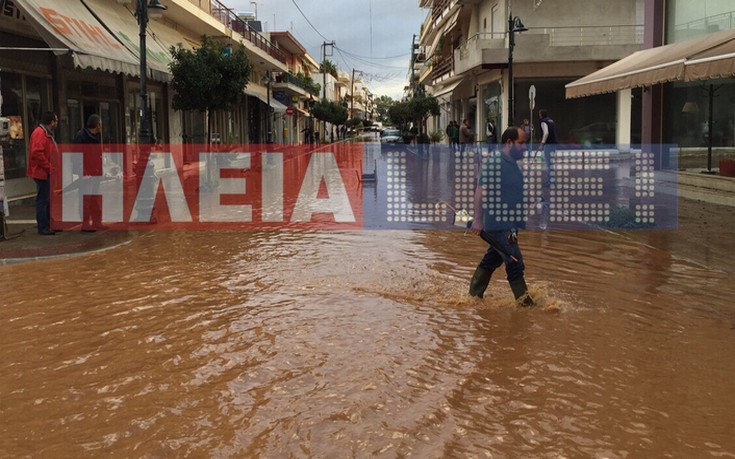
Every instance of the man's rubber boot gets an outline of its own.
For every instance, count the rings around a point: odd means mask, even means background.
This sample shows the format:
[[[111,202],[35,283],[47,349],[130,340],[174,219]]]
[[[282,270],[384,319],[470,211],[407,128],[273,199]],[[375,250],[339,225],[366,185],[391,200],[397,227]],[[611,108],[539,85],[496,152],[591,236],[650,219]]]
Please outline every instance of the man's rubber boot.
[[[526,307],[530,307],[534,306],[534,302],[528,293],[528,289],[526,284],[524,278],[521,278],[509,283],[515,298],[522,306]]]
[[[474,297],[484,298],[484,293],[488,286],[492,276],[492,272],[478,266],[475,271],[472,277],[469,290],[469,294]]]

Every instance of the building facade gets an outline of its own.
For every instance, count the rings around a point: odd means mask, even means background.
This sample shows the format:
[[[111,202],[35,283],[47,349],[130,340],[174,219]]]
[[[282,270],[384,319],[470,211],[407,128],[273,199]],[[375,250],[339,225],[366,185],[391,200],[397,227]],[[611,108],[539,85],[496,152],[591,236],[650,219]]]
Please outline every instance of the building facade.
[[[419,0],[419,6],[427,10],[427,16],[417,40],[410,69],[414,78],[409,86],[414,92],[424,89],[438,98],[442,109],[440,116],[434,119],[433,129],[442,130],[450,120],[470,119],[477,141],[484,140],[484,121],[489,118],[498,126],[521,123],[527,117],[537,129],[534,141],[538,141],[537,110],[544,107],[556,122],[561,142],[576,145],[615,144],[622,147],[632,144],[676,144],[683,148],[701,149],[710,143],[723,155],[734,153],[735,117],[733,110],[735,80],[730,74],[706,81],[674,80],[659,84],[640,85],[578,98],[565,98],[565,86],[641,50],[681,42],[735,29],[735,6],[730,0],[706,0],[699,2],[684,0],[622,0],[617,2],[564,0],[547,1],[473,0]],[[709,117],[710,97],[712,109],[711,127]],[[531,86],[536,96],[531,100]]]
[[[58,112],[60,122],[56,134],[57,143],[69,142],[91,114],[99,114],[103,120],[103,143],[137,143],[140,129],[140,56],[138,42],[139,25],[135,16],[136,0],[69,0],[62,2],[51,0],[0,0],[0,93],[2,97],[0,108],[1,125],[8,127],[0,132],[5,176],[5,194],[10,200],[34,194],[34,183],[26,177],[28,138],[45,110]],[[287,108],[274,97],[268,97],[271,79],[290,70],[286,52],[263,35],[252,30],[230,10],[216,0],[163,0],[167,8],[162,19],[148,22],[146,42],[148,106],[153,138],[158,143],[200,144],[209,141],[227,143],[266,143],[269,126],[274,143],[291,140],[283,121],[281,129],[275,129],[276,122]],[[203,35],[234,45],[243,44],[253,68],[243,104],[230,111],[214,115],[209,139],[205,136],[207,121],[203,114],[195,111],[180,112],[172,110],[169,67],[171,46],[197,48]]]
[[[478,0],[419,0],[419,6],[428,10],[418,40],[412,71],[416,79],[414,86],[421,86],[440,100],[441,114],[429,130],[443,131],[450,120],[470,120],[477,141],[485,141],[484,125],[488,118],[497,126],[518,125],[527,117],[536,126],[538,109],[545,108],[556,121],[562,141],[581,144],[622,142],[629,143],[640,135],[636,120],[619,120],[627,128],[619,131],[614,128],[618,113],[627,112],[626,106],[640,102],[608,95],[596,96],[588,100],[567,101],[564,95],[565,84],[619,59],[641,48],[643,43],[644,0],[622,0],[617,2],[565,0],[550,2],[536,1]],[[530,89],[535,88],[534,109],[531,110]],[[512,33],[520,25],[524,28]]]

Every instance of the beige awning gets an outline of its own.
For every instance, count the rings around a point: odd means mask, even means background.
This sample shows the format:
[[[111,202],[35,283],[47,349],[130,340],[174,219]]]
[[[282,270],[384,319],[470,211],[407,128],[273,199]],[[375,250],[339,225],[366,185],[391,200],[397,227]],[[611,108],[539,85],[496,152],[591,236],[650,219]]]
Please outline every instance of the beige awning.
[[[117,73],[139,75],[139,65],[136,57],[115,38],[79,0],[60,1],[56,0],[14,0],[38,33],[51,48],[65,48],[71,51],[74,65],[80,68],[90,68]]]
[[[454,89],[465,80],[462,78],[460,78],[455,81],[445,85],[440,88],[434,88],[431,93],[434,97],[439,98],[442,96],[448,96],[448,98],[451,98],[451,94]]]
[[[673,81],[692,81],[735,76],[735,66],[732,55],[735,51],[735,29],[710,34],[697,38],[659,47],[641,50],[602,69],[566,85],[566,98],[573,98],[613,92],[625,89],[651,85]]]

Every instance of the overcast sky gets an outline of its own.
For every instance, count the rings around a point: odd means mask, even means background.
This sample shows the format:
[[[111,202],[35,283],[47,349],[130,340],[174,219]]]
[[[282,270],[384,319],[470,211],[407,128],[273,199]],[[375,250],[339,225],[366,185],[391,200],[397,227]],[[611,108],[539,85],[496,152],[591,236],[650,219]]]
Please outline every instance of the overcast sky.
[[[418,8],[418,0],[259,0],[257,4],[257,13],[265,31],[290,31],[316,61],[321,62],[322,57],[321,44],[325,41],[335,41],[337,49],[327,58],[336,64],[341,71],[351,72],[353,68],[363,73],[363,78],[372,92],[377,95],[387,95],[395,99],[400,99],[407,81],[409,60],[413,35],[419,33],[420,26],[429,10]],[[219,0],[225,5],[239,12],[255,12],[254,2],[245,0]]]

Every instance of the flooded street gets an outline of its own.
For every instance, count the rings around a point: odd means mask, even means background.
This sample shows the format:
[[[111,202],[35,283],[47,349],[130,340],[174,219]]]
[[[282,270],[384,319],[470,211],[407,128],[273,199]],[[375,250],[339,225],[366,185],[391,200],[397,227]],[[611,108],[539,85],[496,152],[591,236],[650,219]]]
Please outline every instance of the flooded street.
[[[426,458],[473,457],[735,457],[735,307],[735,265],[730,244],[733,236],[731,209],[714,207],[715,215],[693,202],[687,202],[680,230],[655,232],[527,231],[521,235],[529,285],[540,306],[530,310],[516,308],[502,271],[496,273],[485,301],[476,301],[465,295],[470,275],[485,249],[482,242],[460,231],[386,231],[156,232],[140,235],[130,244],[104,253],[0,267],[5,290],[3,299],[0,389],[1,457],[125,458],[210,457],[409,457]],[[699,240],[700,211],[710,216],[711,240]]]

